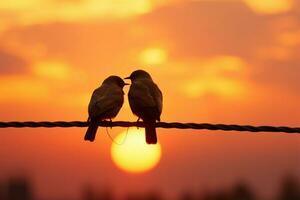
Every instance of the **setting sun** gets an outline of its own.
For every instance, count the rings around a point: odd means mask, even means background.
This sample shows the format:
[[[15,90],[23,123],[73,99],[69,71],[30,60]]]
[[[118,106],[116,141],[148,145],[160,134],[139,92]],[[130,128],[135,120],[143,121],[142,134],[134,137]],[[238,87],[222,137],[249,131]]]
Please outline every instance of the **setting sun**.
[[[113,143],[111,147],[111,156],[114,163],[122,170],[132,173],[140,173],[148,171],[152,169],[159,163],[161,156],[161,148],[160,144],[152,145],[146,145],[145,138],[144,129],[129,129],[127,137],[126,136],[126,130],[117,136],[115,140],[118,143]],[[124,144],[118,144],[125,140]]]

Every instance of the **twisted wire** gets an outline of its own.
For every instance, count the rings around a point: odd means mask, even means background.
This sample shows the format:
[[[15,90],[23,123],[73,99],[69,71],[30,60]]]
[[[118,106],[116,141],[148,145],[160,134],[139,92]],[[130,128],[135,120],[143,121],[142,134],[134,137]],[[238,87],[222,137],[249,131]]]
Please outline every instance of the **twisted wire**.
[[[272,132],[295,133],[300,133],[300,127],[275,126],[262,126],[240,125],[215,124],[205,123],[194,123],[164,122],[157,122],[156,125],[157,128],[164,128],[171,129],[169,128],[184,129],[193,129],[200,130],[204,129],[209,130],[235,131],[260,132]],[[79,121],[52,121],[54,122],[46,121],[41,121],[37,122],[33,121],[26,121],[22,122],[14,121],[9,122],[0,122],[0,128],[26,128],[24,127],[33,128],[52,128],[61,127],[65,128],[74,127],[87,127],[89,124],[89,122]],[[142,122],[138,122],[116,121],[112,122],[108,121],[103,121],[98,123],[99,126],[104,127],[145,127],[145,124]]]

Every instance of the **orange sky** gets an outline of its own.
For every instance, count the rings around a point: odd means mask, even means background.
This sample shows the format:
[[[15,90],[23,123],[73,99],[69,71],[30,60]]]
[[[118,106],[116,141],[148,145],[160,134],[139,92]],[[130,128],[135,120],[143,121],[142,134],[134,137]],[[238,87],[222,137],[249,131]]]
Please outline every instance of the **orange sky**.
[[[0,2],[0,121],[22,120],[87,120],[87,106],[91,93],[108,75],[115,74],[124,77],[139,68],[149,71],[164,93],[163,121],[199,122],[299,126],[300,116],[300,79],[300,0],[222,0],[208,1],[166,0],[162,1],[154,0],[18,0]],[[83,141],[84,129],[0,129],[0,181],[8,176],[23,173],[31,175],[40,196],[59,195],[78,197],[81,188],[85,183],[98,187],[114,187],[116,191],[157,190],[172,194],[184,190],[225,185],[240,179],[246,180],[262,191],[270,191],[276,187],[275,183],[285,172],[293,172],[300,178],[299,136],[282,134],[248,134],[235,132],[229,133],[213,131],[168,130],[158,129],[163,154],[160,164],[151,172],[140,175],[130,175],[117,169],[111,160],[109,151],[111,143],[104,130],[100,130],[97,141],[92,144]],[[137,120],[132,116],[127,100],[116,120]],[[119,134],[123,129],[117,128],[112,131],[113,136]]]

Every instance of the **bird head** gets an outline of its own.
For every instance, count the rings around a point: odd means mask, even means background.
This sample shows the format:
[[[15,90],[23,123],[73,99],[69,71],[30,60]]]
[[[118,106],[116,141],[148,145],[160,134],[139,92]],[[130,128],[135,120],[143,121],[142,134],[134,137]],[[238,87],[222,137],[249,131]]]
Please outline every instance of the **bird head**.
[[[115,75],[111,76],[110,76],[103,81],[103,83],[108,84],[115,84],[120,87],[122,88],[126,85],[130,85],[127,83],[125,83],[123,79],[118,76],[113,76]]]
[[[143,79],[147,78],[148,79],[152,79],[149,73],[143,70],[137,70],[133,72],[132,72],[130,76],[123,79],[131,79],[129,80],[133,81],[137,79]]]

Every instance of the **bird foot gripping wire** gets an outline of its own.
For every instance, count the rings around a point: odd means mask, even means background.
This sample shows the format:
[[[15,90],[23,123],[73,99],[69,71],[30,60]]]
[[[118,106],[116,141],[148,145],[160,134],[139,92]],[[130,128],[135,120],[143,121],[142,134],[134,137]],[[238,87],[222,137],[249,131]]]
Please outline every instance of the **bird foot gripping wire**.
[[[140,121],[140,117],[138,117],[137,122],[138,124]],[[137,126],[137,129],[139,129],[139,126]]]
[[[112,122],[112,119],[109,119],[110,123],[112,124],[113,120]],[[112,125],[109,127],[112,129]]]

